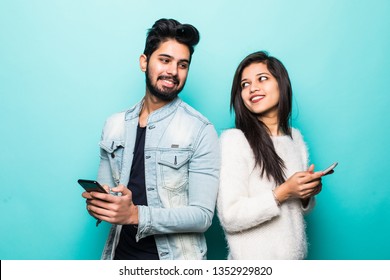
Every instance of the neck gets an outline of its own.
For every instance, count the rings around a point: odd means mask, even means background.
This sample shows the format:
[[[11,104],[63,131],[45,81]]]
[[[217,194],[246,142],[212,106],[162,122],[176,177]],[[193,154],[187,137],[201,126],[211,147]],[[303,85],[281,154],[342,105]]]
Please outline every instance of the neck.
[[[279,124],[277,116],[276,115],[274,116],[264,116],[260,117],[260,119],[267,127],[270,132],[271,137],[272,136],[276,136],[281,135],[280,131],[279,130]]]
[[[139,125],[144,128],[147,124],[148,117],[152,112],[157,110],[169,103],[169,101],[164,101],[152,95],[147,91],[145,95],[143,104],[139,117]]]

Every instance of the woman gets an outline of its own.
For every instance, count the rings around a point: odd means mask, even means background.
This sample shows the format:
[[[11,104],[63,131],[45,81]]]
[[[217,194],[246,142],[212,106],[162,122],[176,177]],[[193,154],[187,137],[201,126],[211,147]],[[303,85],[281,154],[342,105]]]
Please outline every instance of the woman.
[[[308,155],[306,146],[299,131],[290,126],[292,92],[290,80],[286,69],[280,61],[264,52],[256,52],[247,56],[239,65],[234,76],[231,93],[231,107],[234,111],[236,128],[223,132],[220,139],[221,143],[222,160],[219,192],[217,205],[219,218],[226,234],[229,250],[229,259],[305,259],[307,251],[307,246],[303,214],[314,206],[314,196],[322,190],[321,180],[322,172],[314,172],[314,165],[308,166]]]

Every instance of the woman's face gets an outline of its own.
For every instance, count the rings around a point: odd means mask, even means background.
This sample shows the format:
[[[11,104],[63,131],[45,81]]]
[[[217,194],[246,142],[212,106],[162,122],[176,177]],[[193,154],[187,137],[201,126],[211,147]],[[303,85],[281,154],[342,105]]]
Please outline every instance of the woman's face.
[[[258,115],[259,119],[273,117],[277,117],[279,100],[280,95],[278,83],[275,77],[269,72],[266,64],[260,62],[258,63],[252,63],[243,70],[241,77],[241,96],[244,104],[248,110]]]

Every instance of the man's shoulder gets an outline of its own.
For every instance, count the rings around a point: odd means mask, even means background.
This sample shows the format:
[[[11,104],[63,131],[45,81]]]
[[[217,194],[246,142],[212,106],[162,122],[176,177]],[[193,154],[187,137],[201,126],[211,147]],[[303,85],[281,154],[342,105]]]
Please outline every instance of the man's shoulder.
[[[117,113],[112,114],[106,119],[106,123],[116,123],[121,122],[123,123],[125,119],[125,117],[127,110],[119,112],[115,112]]]
[[[118,112],[114,113],[107,118],[106,120],[106,124],[115,124],[119,123],[120,124],[124,124],[125,120],[129,118],[138,117],[139,109],[141,102],[138,102],[138,103],[134,105],[128,109]]]
[[[105,122],[103,130],[102,140],[119,139],[123,138],[125,123],[125,117],[126,111],[122,111],[122,112],[115,113],[108,117]]]
[[[103,129],[103,133],[106,138],[122,138],[125,130],[125,126],[126,120],[133,118],[135,117],[133,116],[138,116],[137,109],[139,107],[139,103],[138,103],[129,109],[114,113],[107,118]]]

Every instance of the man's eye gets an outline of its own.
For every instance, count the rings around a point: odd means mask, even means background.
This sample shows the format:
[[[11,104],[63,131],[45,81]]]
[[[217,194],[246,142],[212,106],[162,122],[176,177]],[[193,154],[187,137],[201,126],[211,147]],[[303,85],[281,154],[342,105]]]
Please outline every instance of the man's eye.
[[[179,67],[183,69],[187,69],[188,68],[188,64],[184,63],[180,64],[179,63]]]
[[[167,59],[162,58],[161,61],[161,62],[167,64],[165,63],[169,63],[169,60]]]

